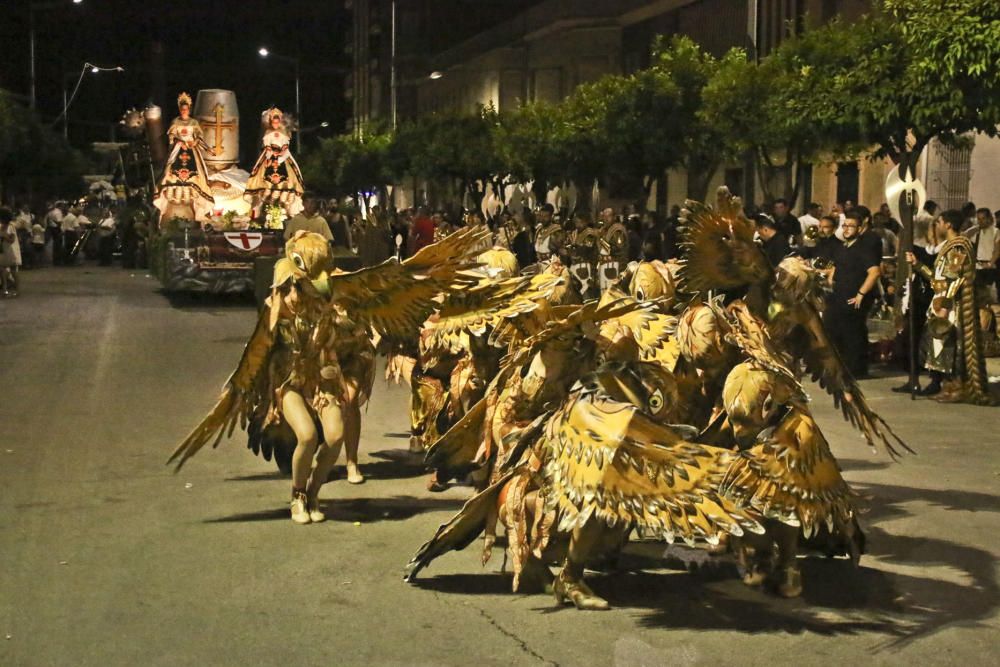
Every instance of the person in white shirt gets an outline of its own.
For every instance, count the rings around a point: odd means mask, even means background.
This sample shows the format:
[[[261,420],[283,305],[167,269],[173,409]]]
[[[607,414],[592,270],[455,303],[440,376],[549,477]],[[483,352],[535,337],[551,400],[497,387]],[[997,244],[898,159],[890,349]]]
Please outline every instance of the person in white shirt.
[[[33,221],[33,217],[26,205],[22,205],[15,219],[14,223],[22,255],[23,265],[30,267],[35,264],[33,249],[31,245],[31,229]]]
[[[102,266],[110,266],[112,263],[115,241],[116,220],[110,209],[109,209],[98,225],[97,231],[98,237],[98,250],[99,264]]]
[[[63,217],[61,222],[62,240],[62,264],[71,266],[74,262],[73,251],[79,239],[79,209],[74,207],[67,212]]]
[[[798,218],[803,234],[803,245],[806,247],[815,247],[815,240],[818,235],[819,222],[822,215],[821,204],[814,202],[810,202],[806,209],[806,213]]]
[[[66,209],[65,204],[57,203],[50,208],[45,217],[45,223],[47,238],[51,242],[50,247],[51,256],[47,259],[55,265],[62,265],[63,255],[62,233],[61,226],[62,220],[66,213]]]
[[[931,200],[927,200],[919,212],[914,217],[913,244],[926,249],[928,245],[928,238],[933,229],[932,224],[937,216],[939,207],[935,201]]]
[[[45,248],[46,244],[45,229],[41,222],[35,221],[31,229],[31,242],[34,253],[34,266],[39,267],[43,266],[45,262]]]
[[[6,207],[0,207],[0,293],[4,297],[10,297],[17,296],[17,267],[19,263],[19,255],[17,235],[13,222],[14,216],[11,210]]]
[[[1000,236],[992,212],[987,208],[979,208],[976,212],[976,225],[963,233],[971,240],[976,254],[975,259],[975,286],[979,294],[979,304],[996,303],[996,290],[1000,289],[998,285],[998,260],[1000,260]]]

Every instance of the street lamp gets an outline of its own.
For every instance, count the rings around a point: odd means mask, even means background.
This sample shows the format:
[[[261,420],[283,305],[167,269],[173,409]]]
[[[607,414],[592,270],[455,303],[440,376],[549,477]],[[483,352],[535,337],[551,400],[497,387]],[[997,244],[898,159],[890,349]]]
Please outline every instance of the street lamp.
[[[300,128],[298,132],[300,135],[309,133],[317,131],[321,129],[329,127],[330,123],[328,121],[324,121],[316,125],[304,128]]]
[[[29,30],[30,70],[30,88],[29,92],[30,108],[35,110],[36,104],[36,57],[35,12],[42,10],[59,8],[64,3],[56,0],[39,1],[31,1],[28,6]],[[72,4],[81,4],[83,0],[72,0]]]
[[[123,72],[124,68],[120,66],[110,67],[101,67],[85,61],[79,73],[75,72],[64,73],[63,78],[63,110],[61,116],[63,127],[63,133],[64,139],[68,140],[68,110],[70,105],[74,99],[84,77],[88,71],[93,74],[95,74],[105,71]],[[67,81],[74,76],[78,77],[76,84],[71,95],[68,92]],[[55,120],[58,122],[59,118]]]
[[[436,80],[441,78],[445,75],[440,71],[434,71],[429,74],[429,78],[433,80]]]
[[[300,102],[300,59],[297,57],[292,57],[270,52],[268,48],[264,47],[258,48],[258,54],[263,58],[271,57],[293,63],[295,74],[295,107],[296,119],[300,127],[302,126],[302,120]],[[301,131],[296,133],[296,153],[301,153]]]

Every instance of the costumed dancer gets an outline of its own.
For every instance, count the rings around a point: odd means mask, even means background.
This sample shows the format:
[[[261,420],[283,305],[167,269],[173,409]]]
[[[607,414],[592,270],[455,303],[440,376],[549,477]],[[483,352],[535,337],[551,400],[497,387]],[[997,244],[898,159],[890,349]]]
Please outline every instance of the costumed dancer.
[[[989,393],[981,329],[979,325],[975,288],[975,252],[971,240],[960,233],[963,222],[962,214],[956,210],[942,212],[934,224],[938,237],[946,239],[936,257],[933,269],[918,261],[913,253],[907,252],[907,259],[921,275],[930,282],[933,295],[921,344],[925,367],[931,372],[933,382],[920,393],[924,395],[936,395],[937,400],[944,402],[966,402],[981,405],[989,405],[994,403]]]
[[[209,442],[217,445],[224,434],[231,434],[238,424],[253,436],[272,424],[286,423],[294,433],[296,443],[292,459],[291,519],[299,525],[325,520],[317,497],[344,445],[355,446],[360,434],[360,407],[368,398],[374,378],[374,348],[370,341],[372,330],[389,342],[406,336],[417,328],[437,306],[440,293],[467,287],[477,281],[463,274],[489,232],[469,227],[449,237],[445,242],[428,246],[403,263],[391,259],[377,266],[350,273],[335,273],[329,244],[320,234],[298,231],[286,244],[286,256],[276,263],[272,290],[240,362],[212,411],[176,449],[168,461],[177,461],[177,468]]]
[[[204,219],[212,211],[214,203],[207,177],[207,170],[202,152],[204,148],[203,131],[198,121],[191,116],[191,97],[184,91],[177,98],[179,115],[172,122],[167,133],[172,148],[167,160],[163,177],[153,203],[161,211],[161,219],[165,220],[175,217],[197,220]]]
[[[596,273],[600,237],[597,231],[591,224],[589,216],[585,213],[579,212],[574,215],[574,230],[570,234],[566,250],[570,272],[573,277],[578,284],[581,296],[585,299],[594,297],[598,289],[598,283]]]
[[[554,257],[558,257],[559,253],[562,248],[564,233],[562,227],[554,218],[554,207],[547,203],[540,207],[537,214],[538,221],[536,225],[534,247],[537,261],[543,263]]]
[[[258,215],[262,215],[260,208],[265,205],[278,205],[284,208],[289,219],[302,211],[303,180],[298,166],[290,152],[290,133],[282,111],[275,106],[262,113],[262,123],[265,129],[262,139],[262,151],[253,168],[243,197],[251,202]]]
[[[614,217],[613,209],[607,208],[602,211],[601,220],[599,248],[598,273],[598,283],[602,293],[618,282],[621,277],[621,273],[628,262],[628,233],[625,225]]]
[[[558,599],[586,610],[609,606],[582,582],[583,568],[603,552],[619,550],[633,525],[648,534],[731,547],[737,552],[747,584],[773,583],[781,596],[794,597],[803,589],[796,561],[799,539],[818,541],[826,554],[847,554],[856,563],[864,549],[864,537],[856,520],[853,497],[824,438],[808,411],[805,395],[792,369],[804,364],[873,447],[878,441],[895,456],[895,445],[908,448],[870,408],[826,337],[818,311],[818,276],[805,262],[785,260],[775,273],[753,238],[753,224],[743,215],[740,201],[722,189],[715,209],[691,201],[686,216],[686,263],[680,279],[687,294],[727,291],[728,305],[720,298],[693,305],[677,320],[650,303],[635,311],[610,291],[604,313],[588,304],[518,344],[485,395],[485,429],[459,423],[428,451],[428,460],[461,460],[479,442],[496,450],[493,457],[474,457],[491,463],[490,485],[478,494],[421,549],[408,566],[409,579],[443,552],[462,548],[484,531],[484,562],[495,542],[491,527],[498,519],[507,529],[516,587],[522,573],[552,584]],[[640,288],[670,298],[669,282],[648,274]],[[546,566],[561,558],[550,547],[562,543],[569,551],[555,583]],[[601,320],[596,346],[582,344],[585,333]],[[583,378],[601,355],[606,364]],[[522,389],[543,388],[543,397]]]

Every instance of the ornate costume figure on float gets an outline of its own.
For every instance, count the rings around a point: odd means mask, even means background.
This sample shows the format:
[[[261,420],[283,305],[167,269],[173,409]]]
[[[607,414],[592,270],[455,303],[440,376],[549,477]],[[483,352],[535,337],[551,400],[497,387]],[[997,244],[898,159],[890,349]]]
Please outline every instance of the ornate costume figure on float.
[[[981,405],[993,404],[989,391],[975,289],[975,252],[971,240],[960,233],[963,218],[959,211],[951,210],[943,213],[934,224],[939,237],[947,239],[937,254],[933,269],[917,261],[913,253],[907,253],[907,259],[922,276],[930,282],[933,294],[921,345],[921,351],[925,366],[932,374],[932,383],[920,393],[927,395],[936,395],[937,400],[945,402],[966,402]]]
[[[252,204],[255,211],[260,214],[258,208],[262,205],[278,205],[284,208],[288,217],[293,217],[302,210],[303,180],[298,166],[290,152],[290,133],[282,111],[275,107],[265,111],[262,118],[265,129],[262,139],[262,151],[251,173],[244,195]]]
[[[185,91],[177,97],[179,116],[172,121],[167,133],[171,146],[164,173],[154,203],[161,213],[161,218],[165,220],[174,217],[193,219],[204,219],[212,210],[214,204],[203,155],[203,131],[198,121],[191,116],[191,97]]]

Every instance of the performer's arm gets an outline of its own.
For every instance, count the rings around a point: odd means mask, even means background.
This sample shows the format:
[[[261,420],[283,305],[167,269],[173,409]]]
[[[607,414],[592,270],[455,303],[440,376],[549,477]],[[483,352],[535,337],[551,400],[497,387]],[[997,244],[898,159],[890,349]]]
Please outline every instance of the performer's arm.
[[[916,256],[911,252],[906,252],[906,258],[915,272],[930,282],[933,278],[933,273],[930,267],[918,260]]]

